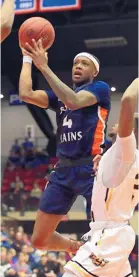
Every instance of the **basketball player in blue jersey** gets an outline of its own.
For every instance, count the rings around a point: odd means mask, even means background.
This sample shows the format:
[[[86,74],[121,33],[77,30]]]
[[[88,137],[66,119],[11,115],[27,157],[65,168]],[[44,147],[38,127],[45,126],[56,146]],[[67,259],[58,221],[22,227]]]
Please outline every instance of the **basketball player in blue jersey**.
[[[34,48],[26,44],[29,51],[22,49],[23,57],[23,64],[20,77],[19,86],[20,96],[25,102],[33,104],[43,108],[50,108],[56,111],[58,129],[57,132],[57,155],[59,159],[54,171],[50,175],[49,181],[41,199],[40,205],[35,224],[32,238],[32,242],[35,248],[44,249],[48,249],[49,244],[54,245],[58,249],[62,247],[60,237],[55,231],[57,226],[62,219],[63,215],[67,214],[78,195],[84,196],[88,203],[88,209],[91,210],[91,196],[94,178],[93,165],[92,161],[95,155],[103,153],[103,149],[105,137],[106,124],[110,109],[110,89],[107,83],[100,81],[93,81],[99,72],[99,62],[96,57],[88,53],[80,53],[74,59],[72,72],[73,86],[73,90],[64,84],[52,71],[48,65],[48,58],[40,40],[38,44],[34,41]],[[44,76],[52,89],[52,91],[37,90],[33,92],[31,74],[32,66],[32,59],[36,66]],[[70,250],[74,248],[74,243],[69,244]]]
[[[3,42],[8,36],[11,32],[12,27],[14,19],[14,0],[4,0],[4,2],[0,10],[0,42]]]

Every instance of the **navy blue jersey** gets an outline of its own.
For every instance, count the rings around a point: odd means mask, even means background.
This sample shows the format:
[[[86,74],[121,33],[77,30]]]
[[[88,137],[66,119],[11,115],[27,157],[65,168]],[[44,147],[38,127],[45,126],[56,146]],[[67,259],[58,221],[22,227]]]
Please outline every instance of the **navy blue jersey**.
[[[64,158],[77,159],[81,157],[85,157],[102,153],[104,144],[105,138],[106,125],[110,109],[110,89],[107,83],[100,81],[96,81],[84,85],[75,89],[75,94],[82,90],[88,91],[96,96],[97,100],[98,100],[97,104],[87,107],[72,111],[65,106],[57,97],[52,91],[47,91],[49,99],[49,108],[50,108],[56,111],[56,116],[58,128],[57,131],[57,156],[60,158]]]

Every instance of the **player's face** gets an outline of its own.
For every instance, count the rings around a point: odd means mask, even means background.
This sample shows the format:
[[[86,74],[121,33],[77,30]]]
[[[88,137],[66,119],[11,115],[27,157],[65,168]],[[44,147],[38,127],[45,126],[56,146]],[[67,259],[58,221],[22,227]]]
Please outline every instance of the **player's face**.
[[[86,83],[92,81],[93,79],[97,74],[95,66],[91,60],[85,57],[78,57],[74,62],[72,70],[72,80],[75,85],[78,84]]]

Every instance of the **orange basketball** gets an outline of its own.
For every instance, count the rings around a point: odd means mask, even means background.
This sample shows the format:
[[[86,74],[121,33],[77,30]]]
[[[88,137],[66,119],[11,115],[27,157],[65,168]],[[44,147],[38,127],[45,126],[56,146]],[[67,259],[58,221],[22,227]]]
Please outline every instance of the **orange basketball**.
[[[27,42],[32,46],[33,46],[32,41],[32,39],[35,39],[36,43],[41,37],[42,39],[43,47],[47,49],[49,49],[52,45],[55,39],[55,32],[53,27],[51,23],[47,20],[43,18],[39,17],[33,17],[28,19],[20,26],[19,33],[18,32],[20,44],[24,49],[25,47],[25,43]]]

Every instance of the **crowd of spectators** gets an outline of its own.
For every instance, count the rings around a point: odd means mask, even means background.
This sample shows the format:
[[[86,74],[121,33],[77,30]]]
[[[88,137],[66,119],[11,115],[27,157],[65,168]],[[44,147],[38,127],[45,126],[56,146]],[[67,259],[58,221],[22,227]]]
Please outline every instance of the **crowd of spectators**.
[[[15,228],[13,227],[5,228],[7,227],[2,223],[1,230],[1,265],[0,267],[1,277],[62,277],[64,272],[63,267],[70,258],[68,253],[62,252],[57,253],[55,252],[49,252],[37,250],[33,248],[30,241],[30,237],[25,233],[23,227],[21,226]]]
[[[10,188],[8,192],[4,194],[2,200],[2,204],[6,206],[9,211],[11,211],[20,210],[22,205],[26,206],[26,209],[24,210],[36,210],[38,207],[39,202],[42,195],[42,190],[39,186],[37,182],[34,183],[31,190],[30,191],[26,191],[26,187],[24,187],[24,183],[22,182],[18,176],[16,178],[16,182],[14,183],[13,181],[10,185]]]
[[[26,209],[32,210],[37,209],[40,198],[47,182],[50,174],[55,164],[51,164],[51,159],[45,150],[41,150],[36,148],[33,141],[26,137],[22,144],[16,139],[14,143],[11,148],[10,154],[8,159],[4,174],[2,189],[2,210],[6,211],[10,211],[21,210],[21,206],[25,206]]]
[[[38,148],[33,144],[35,143],[27,138],[25,138],[25,141],[21,144],[20,145],[18,139],[16,139],[13,145],[12,145],[8,160],[7,165],[8,169],[12,171],[13,170],[17,167],[21,167],[27,169],[35,167],[41,164],[48,164],[49,162],[49,157],[45,149],[42,150]]]
[[[1,277],[62,277],[64,270],[63,268],[67,261],[71,258],[68,253],[62,252],[50,252],[37,250],[33,248],[31,244],[30,237],[24,231],[23,226],[9,227],[7,229],[6,224],[2,223],[1,228],[1,234],[0,238],[1,250],[0,249],[1,262],[0,269]],[[137,268],[138,270],[138,256],[134,254],[131,254],[130,259],[133,271],[133,277],[137,277],[138,275]]]

